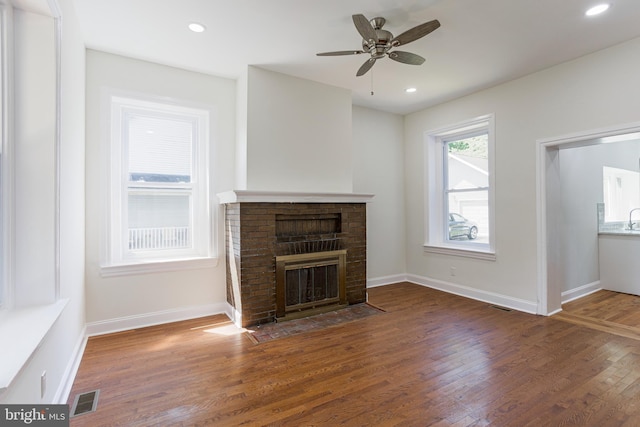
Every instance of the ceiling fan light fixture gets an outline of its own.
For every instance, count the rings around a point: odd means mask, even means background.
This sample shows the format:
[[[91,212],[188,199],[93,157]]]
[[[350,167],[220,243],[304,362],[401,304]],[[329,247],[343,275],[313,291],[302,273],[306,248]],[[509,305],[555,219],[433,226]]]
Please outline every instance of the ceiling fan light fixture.
[[[607,3],[603,3],[590,8],[585,13],[586,16],[593,16],[598,15],[604,12],[609,9],[610,5]]]
[[[205,31],[206,29],[206,27],[202,24],[195,22],[193,22],[188,25],[188,28],[192,31],[196,33],[201,33]]]

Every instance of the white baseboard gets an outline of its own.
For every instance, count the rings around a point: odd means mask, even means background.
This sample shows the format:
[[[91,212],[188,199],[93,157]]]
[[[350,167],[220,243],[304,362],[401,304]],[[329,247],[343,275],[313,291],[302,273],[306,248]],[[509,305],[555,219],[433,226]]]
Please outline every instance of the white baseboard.
[[[78,339],[72,355],[66,368],[61,382],[54,396],[53,404],[63,404],[67,403],[70,393],[86,347],[87,340],[86,331],[86,327],[84,327]]]
[[[561,297],[561,302],[562,304],[581,298],[597,291],[602,290],[600,280],[566,291],[562,292]]]
[[[484,302],[532,314],[537,314],[537,302],[525,300],[504,295],[443,281],[415,275],[407,275],[405,280],[413,283],[457,295]]]
[[[87,323],[86,328],[86,336],[92,336],[106,334],[139,328],[207,316],[218,314],[226,314],[230,319],[232,314],[229,309],[229,304],[225,302],[205,305],[182,308],[142,314]]]
[[[367,279],[366,287],[371,288],[402,282],[407,281],[407,274],[397,274],[395,275],[385,276],[371,279]]]

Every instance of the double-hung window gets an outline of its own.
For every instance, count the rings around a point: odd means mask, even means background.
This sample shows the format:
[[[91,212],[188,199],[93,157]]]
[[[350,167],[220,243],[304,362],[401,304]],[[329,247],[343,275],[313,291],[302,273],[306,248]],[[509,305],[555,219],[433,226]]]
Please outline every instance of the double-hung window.
[[[109,178],[109,218],[106,225],[108,247],[105,266],[131,265],[169,261],[197,260],[211,256],[211,227],[208,191],[208,159],[209,111],[190,107],[143,100],[111,96],[111,122]]]
[[[632,210],[640,205],[640,173],[636,171],[606,166],[603,166],[603,190],[604,212],[604,222],[623,222],[623,226],[627,227],[634,223],[638,217],[638,213],[633,215]]]
[[[426,186],[427,190],[425,212],[426,232],[425,247],[428,251],[491,259],[495,258],[494,240],[493,183],[493,115],[488,115],[427,133],[425,145],[426,161]]]

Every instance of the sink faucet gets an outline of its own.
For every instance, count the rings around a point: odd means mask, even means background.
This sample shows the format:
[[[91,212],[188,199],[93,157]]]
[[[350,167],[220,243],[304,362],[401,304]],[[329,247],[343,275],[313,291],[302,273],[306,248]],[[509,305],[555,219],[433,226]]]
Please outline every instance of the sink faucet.
[[[636,211],[640,210],[640,208],[635,208],[631,210],[629,214],[629,230],[633,230],[633,226],[634,226],[632,219],[632,214],[635,210]]]

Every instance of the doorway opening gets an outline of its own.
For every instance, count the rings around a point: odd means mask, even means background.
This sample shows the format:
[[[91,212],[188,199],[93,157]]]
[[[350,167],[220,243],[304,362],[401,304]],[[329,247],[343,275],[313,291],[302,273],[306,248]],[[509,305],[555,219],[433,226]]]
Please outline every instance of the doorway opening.
[[[635,140],[640,140],[640,122],[546,139],[538,140],[537,179],[538,273],[538,314],[551,315],[561,311],[562,303],[588,294],[599,289],[599,281],[586,284],[570,291],[564,290],[564,274],[566,267],[563,256],[563,246],[567,240],[562,237],[568,222],[562,211],[563,204],[562,179],[564,170],[561,164],[561,154],[564,150],[579,149],[586,147]],[[592,215],[594,228],[597,226],[597,208],[593,205],[593,212],[587,212],[586,215]],[[597,239],[597,233],[594,233],[593,239]]]

